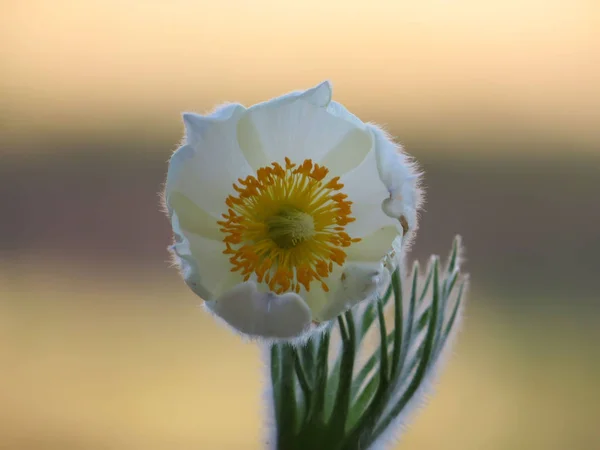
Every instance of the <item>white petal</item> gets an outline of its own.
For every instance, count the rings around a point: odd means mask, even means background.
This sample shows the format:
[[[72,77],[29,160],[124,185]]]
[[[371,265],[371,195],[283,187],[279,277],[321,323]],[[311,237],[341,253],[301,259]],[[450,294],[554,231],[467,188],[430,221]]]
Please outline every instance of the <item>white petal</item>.
[[[186,112],[181,115],[183,119],[186,131],[186,142],[194,147],[201,142],[213,126],[225,123],[229,121],[236,116],[239,116],[245,109],[242,105],[233,103],[220,105],[214,112],[207,115],[201,115],[196,113]]]
[[[238,285],[223,294],[216,300],[204,303],[207,308],[235,329],[245,334],[268,338],[290,338],[299,336],[310,326],[312,317],[311,312],[300,296],[294,293],[286,293],[282,295],[277,295],[271,292],[258,292],[255,282],[249,281]]]
[[[373,141],[371,133],[362,128],[354,128],[335,146],[318,163],[328,168],[330,177],[341,176],[354,169],[362,163],[367,155],[373,148]]]
[[[172,217],[172,225],[176,240],[172,250],[180,259],[179,263],[185,280],[189,287],[197,294],[205,300],[211,300],[241,280],[240,275],[230,273],[231,265],[227,257],[223,252],[225,246],[222,242],[203,237],[182,229],[178,217],[175,212]]]
[[[398,227],[394,226],[387,226],[376,231],[367,236],[363,237],[359,242],[353,244],[346,249],[346,254],[349,261],[366,261],[375,262],[379,261],[401,244],[402,235],[399,231]]]
[[[327,107],[331,101],[332,95],[332,87],[330,82],[327,80],[322,82],[314,87],[309,89],[304,92],[299,94],[300,97],[309,102],[317,106],[322,107]]]
[[[202,209],[215,216],[220,216],[226,209],[225,201],[227,196],[233,192],[233,183],[239,178],[243,178],[253,172],[237,143],[236,133],[237,123],[244,110],[240,105],[230,105],[207,117],[189,113],[184,114],[188,144],[183,146],[172,156],[167,177],[166,196],[168,202],[170,193],[176,191],[182,193]]]
[[[351,132],[319,162],[329,169],[331,176],[341,176],[358,166],[372,149],[374,145],[373,135],[368,130],[365,124],[358,117],[351,113],[341,104],[332,100],[327,107],[327,111],[331,114],[351,123],[357,127]]]
[[[367,126],[374,136],[377,158],[378,172],[389,193],[387,198],[382,205],[386,215],[397,218],[404,217],[410,230],[416,229],[417,221],[417,211],[421,202],[421,192],[419,188],[419,175],[416,171],[414,165],[402,151],[401,147],[392,141],[384,131],[373,125]]]
[[[299,294],[314,314],[322,310],[327,303],[329,294],[324,291],[318,286],[313,286],[310,291],[306,291],[303,287],[299,293]]]
[[[188,241],[186,239],[180,227],[177,214],[171,214],[172,225],[175,239],[175,243],[170,248],[173,255],[175,264],[179,267],[181,275],[188,286],[196,295],[203,299],[212,297],[212,295],[202,284],[197,264],[192,256]]]
[[[181,275],[188,287],[198,296],[202,299],[209,299],[213,297],[213,294],[203,285],[199,270],[195,261],[190,255],[186,253],[181,244],[175,244],[172,248],[176,258],[177,258],[177,265],[179,266]]]
[[[309,292],[301,285],[299,294],[304,300],[314,314],[322,310],[329,300],[329,298],[338,288],[344,268],[334,263],[332,272],[330,273],[328,277],[323,279],[323,281],[327,286],[330,292],[325,292],[317,282],[314,281]]]
[[[182,229],[212,240],[222,241],[224,235],[219,229],[217,222],[218,218],[208,213],[200,208],[182,193],[175,191],[169,195],[167,202],[169,210],[177,214],[180,228]]]
[[[271,153],[267,153],[264,149],[263,141],[255,124],[254,119],[262,114],[260,111],[269,110],[273,111],[279,108],[285,108],[299,100],[306,102],[315,107],[319,108],[323,108],[327,106],[331,100],[331,87],[330,83],[326,81],[313,88],[305,91],[293,92],[266,102],[252,106],[247,113],[242,116],[237,127],[237,137],[238,143],[246,159],[254,171],[271,164],[276,158],[272,157]]]
[[[259,154],[258,147],[269,161],[283,162],[285,157],[289,157],[293,161],[298,163],[310,158],[316,162],[324,158],[327,153],[345,139],[347,134],[356,129],[355,125],[343,119],[338,118],[327,112],[325,108],[317,106],[300,97],[290,101],[269,103],[250,108],[244,120],[250,121],[245,126],[247,135],[254,136],[251,140],[251,152]],[[241,142],[241,147],[250,146],[247,142]],[[254,131],[247,131],[249,126],[254,126]]]
[[[351,113],[341,104],[335,101],[331,101],[327,108],[328,112],[336,116],[346,120],[354,124],[359,127],[363,127],[366,125],[358,117]]]
[[[389,197],[389,192],[379,177],[377,166],[376,154],[373,150],[367,156],[363,162],[355,169],[341,177],[341,181],[344,185],[341,191],[348,195],[348,200],[352,201],[352,216],[357,220],[346,226],[346,232],[353,237],[364,237],[382,228],[389,226],[399,226],[398,220],[390,217],[384,213],[381,206],[383,201]]]
[[[329,297],[329,301],[321,311],[316,315],[316,320],[323,321],[329,320],[337,316],[362,301],[373,298],[384,279],[385,268],[382,262],[366,263],[350,262],[345,265],[341,283],[333,294]]]
[[[252,116],[247,113],[243,115],[238,123],[237,130],[237,138],[238,144],[241,150],[252,169],[256,172],[260,168],[270,165],[272,161],[268,158],[263,149],[257,130],[252,121]]]
[[[181,183],[181,177],[184,169],[195,156],[194,148],[190,145],[181,145],[173,154],[170,159],[165,187],[165,197],[168,197],[177,185]],[[169,207],[168,198],[165,198],[168,207]]]
[[[291,103],[299,99],[303,100],[317,107],[326,108],[331,101],[332,95],[332,87],[330,81],[325,81],[313,87],[303,91],[294,91],[272,99],[252,106],[251,109],[258,109],[264,107],[280,106],[282,105]]]

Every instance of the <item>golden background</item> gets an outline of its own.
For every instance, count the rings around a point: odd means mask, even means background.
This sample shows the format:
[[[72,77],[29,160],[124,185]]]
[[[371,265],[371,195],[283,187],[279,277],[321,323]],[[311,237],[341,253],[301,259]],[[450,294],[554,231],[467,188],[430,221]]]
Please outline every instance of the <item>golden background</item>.
[[[593,0],[454,0],[398,1],[153,0],[53,1],[3,0],[0,11],[0,450],[259,449],[264,436],[262,377],[264,371],[257,348],[219,327],[204,313],[168,262],[169,225],[158,209],[158,195],[169,156],[182,135],[181,110],[206,111],[222,101],[255,102],[331,79],[335,97],[364,120],[386,124],[425,169],[428,201],[412,257],[424,261],[431,252],[447,254],[454,234],[462,233],[467,250],[465,269],[473,275],[463,332],[427,406],[415,414],[397,448],[419,450],[594,450],[600,448],[600,360],[598,352],[600,313],[597,285],[600,245],[600,4]]]

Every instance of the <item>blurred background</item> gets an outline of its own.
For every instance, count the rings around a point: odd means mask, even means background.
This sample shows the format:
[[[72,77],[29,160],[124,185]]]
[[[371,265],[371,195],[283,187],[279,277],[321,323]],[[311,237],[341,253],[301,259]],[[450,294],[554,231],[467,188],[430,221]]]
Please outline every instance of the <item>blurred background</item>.
[[[180,111],[205,112],[224,100],[249,104],[329,79],[334,83],[334,97],[366,121],[383,123],[420,162],[426,173],[427,203],[411,258],[424,262],[430,253],[447,254],[454,234],[463,235],[472,285],[463,333],[428,405],[415,416],[397,449],[418,450],[592,450],[600,448],[600,379],[598,274],[600,269],[600,4],[595,0],[370,0],[236,1],[170,0],[33,1],[1,0],[0,5],[0,435],[1,450],[262,449],[262,366],[258,350],[219,327],[197,307],[199,302],[168,263],[169,223],[159,210],[158,198],[168,159],[183,134]]]

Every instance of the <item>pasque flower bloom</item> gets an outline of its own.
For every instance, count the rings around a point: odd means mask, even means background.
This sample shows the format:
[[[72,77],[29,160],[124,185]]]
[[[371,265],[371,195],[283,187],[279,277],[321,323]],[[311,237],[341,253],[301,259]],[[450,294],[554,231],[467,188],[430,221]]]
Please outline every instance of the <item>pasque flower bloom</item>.
[[[325,82],[309,90],[291,93],[248,108],[238,104],[226,104],[207,115],[184,113],[185,141],[171,158],[165,188],[164,199],[175,237],[172,251],[187,285],[204,300],[206,308],[243,334],[272,338],[290,338],[301,336],[315,324],[329,320],[359,302],[373,297],[397,263],[402,241],[416,228],[419,200],[418,177],[407,157],[385,132],[374,125],[363,123],[340,104],[331,100],[331,85]]]

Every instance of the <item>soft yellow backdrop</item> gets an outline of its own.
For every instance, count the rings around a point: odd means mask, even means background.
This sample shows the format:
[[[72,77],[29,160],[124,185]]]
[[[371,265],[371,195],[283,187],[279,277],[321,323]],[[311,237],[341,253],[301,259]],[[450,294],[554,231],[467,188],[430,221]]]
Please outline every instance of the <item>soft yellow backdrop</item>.
[[[600,448],[599,331],[598,296],[592,282],[598,271],[597,203],[600,172],[600,5],[596,0],[344,0],[171,0],[0,0],[0,443],[1,450],[117,450],[260,449],[263,435],[262,365],[257,347],[220,328],[202,310],[167,261],[168,225],[158,211],[157,195],[168,158],[181,136],[180,111],[206,111],[224,100],[251,103],[331,79],[335,97],[364,119],[386,124],[426,166],[430,199],[414,254],[423,260],[429,251],[447,253],[453,233],[463,232],[468,251],[466,269],[475,273],[465,324],[452,358],[427,406],[415,415],[398,448],[412,450],[594,450]]]

